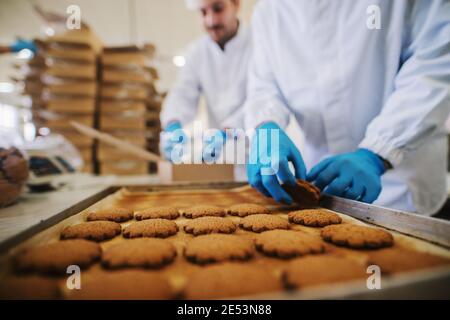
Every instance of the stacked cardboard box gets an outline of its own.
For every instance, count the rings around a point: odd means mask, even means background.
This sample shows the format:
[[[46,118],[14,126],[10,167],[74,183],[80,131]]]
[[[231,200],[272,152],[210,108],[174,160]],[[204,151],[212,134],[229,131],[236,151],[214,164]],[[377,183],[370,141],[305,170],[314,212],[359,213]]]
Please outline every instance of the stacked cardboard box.
[[[45,58],[45,69],[42,79],[44,85],[42,96],[45,103],[45,125],[53,132],[62,134],[78,148],[85,163],[85,171],[93,173],[94,140],[83,136],[70,126],[70,121],[77,121],[86,125],[94,127],[96,114],[98,71],[98,55],[102,47],[100,42],[93,32],[86,27],[79,30],[71,30],[63,34],[48,38],[43,43],[42,54]]]
[[[39,112],[45,109],[45,105],[42,96],[44,85],[42,80],[45,69],[45,59],[42,54],[38,54],[29,60],[22,62],[18,62],[13,65],[16,71],[11,79],[17,83],[22,90],[22,95],[29,97],[30,105],[33,115],[34,121],[39,128],[43,125]]]
[[[157,77],[156,70],[147,66],[152,57],[153,51],[148,49],[148,47],[140,48],[136,46],[116,47],[104,48],[101,58],[101,75],[99,113],[99,129],[143,148],[147,148],[148,132],[154,130],[153,127],[157,128],[159,137],[159,108],[148,108],[148,102],[157,94],[153,84]],[[108,174],[131,175],[148,173],[148,163],[122,152],[100,142],[97,147],[97,159],[101,174]],[[148,130],[148,125],[153,126]]]

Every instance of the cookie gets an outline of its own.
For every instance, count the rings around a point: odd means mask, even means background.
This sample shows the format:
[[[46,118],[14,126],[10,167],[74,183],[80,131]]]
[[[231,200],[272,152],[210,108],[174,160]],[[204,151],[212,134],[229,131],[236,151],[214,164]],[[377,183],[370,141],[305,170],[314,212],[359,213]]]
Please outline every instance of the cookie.
[[[176,250],[172,243],[166,240],[153,238],[143,238],[141,239],[133,239],[124,241],[108,248],[104,253],[102,257],[102,265],[107,268],[123,268],[132,267],[157,268],[172,262],[176,256]]]
[[[321,209],[307,209],[303,210],[293,211],[288,214],[288,218],[290,222],[307,226],[316,227],[322,227],[333,224],[340,224],[342,221],[341,217],[334,213]]]
[[[286,230],[270,230],[257,235],[255,244],[257,249],[269,256],[273,256],[281,258],[291,258],[296,256],[300,256],[308,254],[313,254],[322,253],[326,250],[324,244],[320,238],[302,232]]]
[[[304,207],[314,207],[319,204],[320,196],[320,189],[308,182],[303,180],[297,180],[295,185],[291,185],[283,184],[282,187],[292,198],[294,201]]]
[[[120,271],[94,273],[83,276],[82,286],[80,290],[71,290],[67,297],[72,300],[152,300],[156,299],[161,300],[166,300],[174,297],[174,293],[169,283],[162,275],[152,272],[141,270],[118,270]]]
[[[210,235],[204,235],[193,239],[189,242],[187,244],[184,252],[185,256],[189,261],[201,264],[231,260],[245,260],[251,258],[254,254],[254,245],[252,240],[234,235],[216,234],[212,234]]]
[[[260,232],[277,229],[289,229],[289,222],[281,217],[267,214],[254,214],[256,215],[251,215],[244,218],[240,222],[240,227],[246,230],[256,232]]]
[[[225,210],[219,207],[211,205],[198,205],[181,210],[183,214],[186,218],[197,218],[207,216],[212,216],[221,217],[225,216]]]
[[[240,204],[234,205],[229,208],[228,207],[227,213],[236,216],[244,217],[249,215],[256,214],[270,214],[270,210],[263,206],[257,204],[247,203],[243,203],[245,204]]]
[[[325,226],[321,231],[321,235],[323,239],[336,245],[354,248],[363,249],[363,248],[372,249],[391,246],[394,241],[393,236],[388,232],[381,229],[370,227],[351,224],[340,224],[336,225]]]
[[[154,207],[143,210],[136,211],[134,215],[137,221],[138,220],[155,219],[159,218],[172,220],[178,218],[180,214],[178,209],[174,207],[166,206],[161,206],[159,207]]]
[[[300,288],[332,283],[348,281],[367,278],[366,266],[355,261],[338,255],[325,254],[323,255],[315,255],[296,258],[289,263],[283,273],[283,277],[288,288]]]
[[[37,300],[45,300],[58,299],[60,296],[60,292],[57,281],[52,278],[46,278],[34,275],[22,277],[16,276],[9,277],[0,281],[0,300],[26,300],[30,299]]]
[[[430,253],[421,252],[400,248],[386,248],[369,252],[369,264],[379,266],[382,273],[385,274],[391,274],[401,272],[423,269],[436,267],[450,264],[450,259],[430,254]]]
[[[236,231],[236,224],[231,220],[226,218],[218,217],[201,217],[187,222],[185,226],[184,225],[184,230],[186,233],[190,233],[196,236],[199,235],[214,233],[228,233],[226,234],[232,233]]]
[[[61,239],[73,239],[80,238],[99,242],[105,240],[113,238],[121,233],[121,227],[119,223],[108,221],[94,221],[92,222],[87,222],[69,226],[64,229],[61,234]]]
[[[133,219],[133,211],[129,209],[123,208],[112,208],[108,209],[101,209],[95,210],[90,212],[87,217],[87,221],[105,220],[110,221],[119,222],[124,222]]]
[[[206,267],[192,274],[189,278],[184,289],[183,298],[188,299],[216,299],[252,295],[283,290],[281,282],[267,269],[260,265],[256,265],[237,263],[225,263]]]
[[[141,221],[133,223],[124,228],[123,233],[124,238],[152,237],[165,238],[173,235],[178,232],[178,226],[174,221],[163,219],[154,219]]]
[[[82,239],[74,239],[72,240],[66,240],[26,249],[19,253],[15,258],[15,266],[18,271],[33,271],[45,273],[65,273],[69,265],[77,265],[81,268],[86,268],[101,257],[101,248],[99,244],[94,242]]]

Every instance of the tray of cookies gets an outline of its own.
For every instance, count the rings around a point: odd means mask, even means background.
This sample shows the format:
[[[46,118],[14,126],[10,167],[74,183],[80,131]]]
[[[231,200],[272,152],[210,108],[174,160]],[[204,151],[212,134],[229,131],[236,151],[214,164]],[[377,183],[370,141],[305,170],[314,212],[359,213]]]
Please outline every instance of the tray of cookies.
[[[300,182],[297,188],[285,190],[296,195],[297,204],[289,206],[280,204],[259,194],[249,186],[241,183],[190,183],[133,187],[129,186],[111,187],[83,201],[0,245],[0,299],[218,299],[225,298],[258,299],[361,298],[449,297],[450,269],[450,249],[444,245],[446,238],[435,243],[415,237],[413,232],[399,232],[384,221],[379,225],[370,224],[363,218],[355,219],[346,207],[339,211],[339,198],[337,204],[329,199],[318,204],[319,192],[313,186]],[[415,219],[413,214],[409,226],[413,231]],[[389,215],[390,211],[385,209],[384,214]]]

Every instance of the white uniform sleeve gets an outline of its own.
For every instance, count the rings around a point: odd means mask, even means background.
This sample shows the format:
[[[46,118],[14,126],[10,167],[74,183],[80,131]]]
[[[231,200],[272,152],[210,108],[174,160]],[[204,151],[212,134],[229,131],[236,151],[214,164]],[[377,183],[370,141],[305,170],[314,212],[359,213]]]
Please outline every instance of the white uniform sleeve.
[[[201,86],[197,71],[198,70],[197,61],[201,60],[201,57],[198,57],[199,51],[194,47],[192,47],[186,57],[186,63],[180,70],[176,81],[174,85],[171,89],[163,105],[161,113],[161,124],[164,129],[170,122],[179,121],[183,126],[188,123],[194,120],[197,113],[201,91]]]
[[[269,34],[267,29],[270,25],[265,16],[269,13],[269,8],[266,3],[261,2],[255,10],[252,20],[252,29],[253,49],[249,67],[247,97],[244,107],[245,117],[245,125],[246,129],[252,129],[265,122],[273,121],[283,128],[287,126],[289,122],[289,111],[285,103],[279,88],[276,82],[270,62],[268,58],[270,51],[269,42],[267,38]]]
[[[415,150],[428,141],[428,139],[438,134],[442,134],[445,122],[450,112],[449,94],[450,84],[450,1],[428,1],[415,1],[409,14],[409,23],[402,54],[402,65],[395,79],[395,89],[386,102],[381,112],[369,125],[360,147],[369,149],[388,160],[395,166],[401,163],[402,159],[411,151]]]

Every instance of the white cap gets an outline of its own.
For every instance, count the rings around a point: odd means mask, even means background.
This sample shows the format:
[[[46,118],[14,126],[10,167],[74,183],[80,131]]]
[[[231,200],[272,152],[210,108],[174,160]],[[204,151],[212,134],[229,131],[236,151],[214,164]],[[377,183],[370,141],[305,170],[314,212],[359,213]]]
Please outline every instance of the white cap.
[[[200,8],[201,4],[201,0],[185,0],[186,5],[189,10],[198,10]]]

